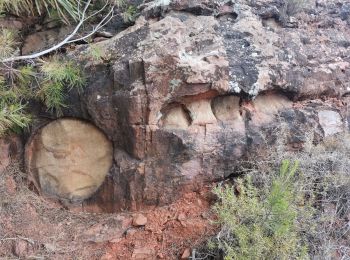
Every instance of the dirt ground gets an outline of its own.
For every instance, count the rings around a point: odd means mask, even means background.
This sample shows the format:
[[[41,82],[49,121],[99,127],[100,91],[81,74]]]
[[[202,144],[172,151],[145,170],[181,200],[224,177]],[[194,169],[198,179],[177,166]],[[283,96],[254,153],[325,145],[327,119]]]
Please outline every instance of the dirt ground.
[[[192,254],[192,250],[204,242],[209,237],[215,233],[216,228],[213,222],[213,217],[210,211],[210,187],[206,187],[200,192],[187,193],[183,198],[168,206],[156,208],[147,212],[141,212],[147,219],[147,223],[139,227],[132,223],[136,213],[101,214],[70,211],[58,203],[44,198],[29,189],[26,180],[26,175],[20,169],[19,164],[11,164],[0,176],[0,259],[178,259],[186,255]]]

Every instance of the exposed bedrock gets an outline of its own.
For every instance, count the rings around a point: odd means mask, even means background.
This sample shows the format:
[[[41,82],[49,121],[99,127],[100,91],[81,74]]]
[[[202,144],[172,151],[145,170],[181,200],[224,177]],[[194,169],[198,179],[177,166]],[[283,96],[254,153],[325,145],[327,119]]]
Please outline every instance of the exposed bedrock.
[[[102,185],[94,195],[83,203],[84,210],[114,212],[126,209],[135,210],[170,203],[187,191],[195,190],[209,182],[220,180],[234,173],[239,161],[274,146],[278,136],[283,136],[285,144],[299,150],[310,135],[318,141],[325,137],[344,131],[348,128],[347,95],[350,89],[350,50],[344,42],[350,40],[350,30],[345,19],[332,12],[333,26],[321,23],[329,10],[326,4],[311,8],[317,10],[311,15],[311,9],[299,14],[298,19],[282,22],[274,16],[268,15],[266,10],[273,1],[257,1],[249,5],[244,1],[222,1],[172,1],[167,9],[150,5],[146,6],[136,24],[109,40],[97,44],[110,59],[109,63],[84,61],[84,53],[90,52],[84,45],[69,55],[81,57],[90,76],[89,84],[84,92],[71,98],[70,109],[64,112],[65,116],[72,116],[89,120],[105,133],[114,145],[113,164]],[[338,35],[341,30],[343,39]]]

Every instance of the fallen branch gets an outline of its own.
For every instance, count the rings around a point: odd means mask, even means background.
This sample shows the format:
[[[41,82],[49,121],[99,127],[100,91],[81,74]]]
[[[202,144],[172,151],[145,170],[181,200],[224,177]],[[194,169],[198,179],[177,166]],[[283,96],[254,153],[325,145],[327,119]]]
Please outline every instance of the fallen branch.
[[[67,44],[72,43],[83,40],[88,38],[94,34],[100,29],[108,23],[114,16],[114,6],[108,13],[98,24],[98,25],[93,28],[91,32],[86,35],[76,39],[73,39],[75,35],[76,35],[83,24],[92,17],[103,11],[107,6],[107,4],[98,11],[87,17],[86,18],[86,13],[89,6],[92,0],[88,0],[83,10],[79,15],[80,21],[72,32],[63,40],[57,44],[45,50],[35,53],[28,55],[17,56],[11,57],[1,60],[2,63],[18,61],[22,60],[26,60],[35,59],[52,52],[58,49]],[[79,5],[80,7],[80,0]]]

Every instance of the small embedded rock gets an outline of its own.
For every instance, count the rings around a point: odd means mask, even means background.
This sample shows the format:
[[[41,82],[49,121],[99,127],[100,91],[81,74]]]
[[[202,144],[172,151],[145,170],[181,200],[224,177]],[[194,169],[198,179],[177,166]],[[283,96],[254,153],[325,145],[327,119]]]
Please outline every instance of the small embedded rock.
[[[201,215],[202,218],[205,219],[209,219],[209,215],[208,212],[203,212]]]
[[[107,40],[107,38],[103,37],[97,37],[95,38],[94,38],[93,42],[94,40],[94,44],[95,43]]]
[[[142,214],[137,214],[133,219],[133,225],[136,226],[143,226],[147,224],[147,217],[146,217]]]
[[[16,191],[16,187],[17,187],[16,183],[13,177],[12,176],[8,176],[6,179],[5,183],[6,185],[6,189],[9,195],[15,195]]]
[[[177,218],[180,222],[185,220],[186,219],[186,215],[184,213],[180,213]]]
[[[153,249],[151,248],[138,248],[134,250],[132,254],[132,259],[154,259],[155,254]]]
[[[126,233],[126,237],[127,239],[134,235],[137,231],[137,229],[131,228],[127,230]]]
[[[181,257],[181,259],[188,259],[190,257],[191,253],[190,249],[188,248],[186,248],[183,253]]]
[[[17,256],[18,257],[25,257],[27,255],[28,249],[28,243],[26,241],[20,240],[18,240],[14,243],[13,248],[13,254]]]

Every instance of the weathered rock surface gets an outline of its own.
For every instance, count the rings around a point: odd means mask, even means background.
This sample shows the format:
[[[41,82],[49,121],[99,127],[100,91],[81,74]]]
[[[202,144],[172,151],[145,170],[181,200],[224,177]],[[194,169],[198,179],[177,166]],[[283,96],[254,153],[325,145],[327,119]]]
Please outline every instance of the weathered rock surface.
[[[41,129],[27,145],[26,153],[27,163],[27,168],[33,180],[37,180],[37,184],[44,193],[66,199],[73,200],[79,200],[88,198],[99,188],[108,173],[112,163],[112,146],[104,134],[97,129],[92,125],[82,121],[71,119],[61,119],[50,123]]]
[[[148,220],[147,221],[147,217],[142,214],[136,214],[138,215],[134,216],[133,221],[133,225],[136,226],[142,226],[146,225]]]
[[[181,259],[189,259],[190,255],[191,255],[191,252],[189,248],[186,248],[181,257]]]
[[[135,210],[169,203],[179,197],[183,192],[196,190],[207,182],[223,179],[233,174],[240,159],[244,159],[275,144],[277,137],[284,137],[284,142],[294,148],[300,149],[309,136],[314,136],[315,141],[346,130],[348,116],[346,98],[350,90],[350,32],[345,1],[318,1],[317,6],[311,6],[292,17],[282,17],[279,1],[239,1],[173,0],[166,6],[156,5],[161,1],[151,1],[144,8],[136,24],[106,41],[97,44],[105,51],[110,60],[99,64],[86,62],[86,68],[91,76],[88,86],[82,94],[71,100],[70,110],[65,111],[65,116],[81,117],[91,121],[107,135],[114,145],[113,167],[97,194],[85,202],[85,206],[96,206],[107,212],[119,211],[123,209]],[[71,56],[81,56],[82,61],[89,50],[82,46]]]

